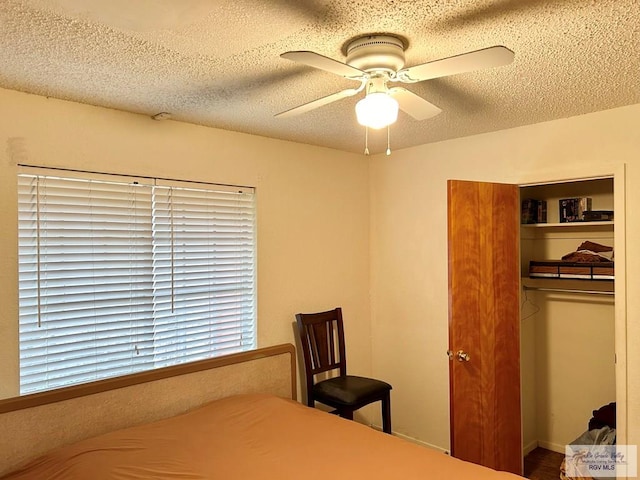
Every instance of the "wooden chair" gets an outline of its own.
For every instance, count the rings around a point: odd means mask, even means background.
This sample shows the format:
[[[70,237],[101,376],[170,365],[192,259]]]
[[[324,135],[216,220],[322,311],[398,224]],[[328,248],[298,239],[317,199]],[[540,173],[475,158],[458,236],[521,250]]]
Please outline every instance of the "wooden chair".
[[[390,391],[393,387],[386,382],[369,378],[347,375],[343,321],[341,307],[325,312],[304,314],[300,313],[296,315],[297,325],[304,358],[307,392],[307,404],[314,408],[316,401],[331,407],[342,417],[352,420],[354,411],[373,402],[381,401],[382,409],[383,431],[391,434],[390,401]],[[338,375],[315,382],[316,375],[337,370]]]

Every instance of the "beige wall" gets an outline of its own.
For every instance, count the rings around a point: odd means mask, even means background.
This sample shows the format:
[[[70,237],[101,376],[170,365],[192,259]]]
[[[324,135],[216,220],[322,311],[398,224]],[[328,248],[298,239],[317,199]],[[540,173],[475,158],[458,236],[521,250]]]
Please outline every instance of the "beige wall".
[[[2,229],[0,240],[0,289],[2,301],[0,314],[0,397],[15,394],[17,382],[17,296],[15,164],[18,163],[254,186],[257,190],[258,220],[258,339],[261,346],[293,341],[292,323],[296,312],[344,307],[350,366],[355,373],[370,374],[371,360],[368,284],[369,259],[368,160],[359,155],[169,121],[158,122],[144,116],[29,95],[0,89],[0,142],[0,222]]]
[[[452,178],[520,183],[553,178],[574,178],[577,171],[613,171],[626,164],[628,250],[625,263],[629,272],[640,272],[640,253],[634,250],[632,240],[640,235],[640,212],[634,208],[640,201],[640,150],[636,127],[640,121],[640,105],[397,151],[391,156],[364,157],[331,150],[173,122],[154,122],[147,117],[1,90],[0,99],[4,114],[0,120],[0,134],[5,147],[0,150],[0,218],[2,222],[0,277],[3,305],[0,311],[0,378],[7,378],[17,367],[15,344],[17,309],[15,215],[15,162],[257,186],[258,198],[258,309],[260,346],[292,341],[293,313],[343,306],[348,323],[347,328],[350,367],[353,373],[374,374],[394,385],[392,404],[394,431],[433,445],[448,449],[447,279],[446,180]],[[640,352],[628,349],[628,419],[630,444],[640,442]],[[640,322],[636,321],[640,298],[628,296],[628,343],[640,340]],[[629,292],[640,291],[640,276],[629,274],[626,287]]]
[[[517,183],[590,176],[590,172],[606,173],[619,172],[626,163],[626,219],[616,217],[616,236],[620,230],[628,245],[626,254],[627,284],[627,330],[629,346],[640,340],[640,298],[634,293],[640,290],[640,255],[633,242],[640,234],[640,188],[640,136],[637,131],[640,123],[640,104],[624,108],[396,151],[391,157],[377,156],[371,159],[371,262],[374,374],[394,384],[393,399],[394,429],[424,442],[444,448],[449,446],[447,337],[448,309],[447,274],[446,180],[455,179]],[[628,396],[617,400],[628,403],[628,442],[636,444],[640,441],[640,351],[630,347],[628,353]],[[617,272],[625,266],[618,257]],[[625,283],[617,282],[619,289]]]
[[[551,294],[539,292],[533,295],[532,301],[540,307],[540,311],[534,316],[524,321],[535,324],[536,336],[527,340],[533,341],[536,349],[535,366],[535,388],[532,394],[535,405],[535,438],[540,446],[564,453],[565,446],[587,430],[587,423],[595,409],[616,400],[614,357],[614,315],[612,298],[595,296],[577,298],[570,294]]]

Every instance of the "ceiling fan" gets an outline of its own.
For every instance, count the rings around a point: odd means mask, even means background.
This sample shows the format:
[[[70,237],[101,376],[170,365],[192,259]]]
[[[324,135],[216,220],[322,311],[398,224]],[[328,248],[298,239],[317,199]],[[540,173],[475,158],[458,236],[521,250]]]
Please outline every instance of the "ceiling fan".
[[[405,68],[405,50],[408,43],[399,36],[388,34],[371,34],[358,37],[346,44],[346,64],[311,51],[291,51],[281,54],[283,58],[336,74],[361,83],[358,87],[344,90],[312,101],[277,114],[276,117],[285,118],[304,113],[344,98],[353,96],[364,91],[366,96],[356,104],[356,112],[359,123],[372,128],[383,128],[394,122],[399,108],[417,120],[424,120],[440,113],[441,109],[421,97],[402,87],[389,87],[390,83],[398,82],[410,84],[440,77],[510,64],[514,57],[514,52],[503,46],[495,46]]]

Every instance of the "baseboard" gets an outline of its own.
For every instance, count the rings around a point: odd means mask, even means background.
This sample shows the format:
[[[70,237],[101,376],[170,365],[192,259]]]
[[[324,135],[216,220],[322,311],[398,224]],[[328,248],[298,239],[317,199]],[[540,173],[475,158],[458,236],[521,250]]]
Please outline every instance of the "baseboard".
[[[449,455],[449,450],[417,439],[397,432],[392,432],[392,435],[403,439],[415,444],[435,450],[445,454]],[[380,426],[371,424],[370,427],[382,432],[382,428]]]
[[[558,453],[565,454],[565,445],[557,444],[549,442],[542,441],[538,441],[538,446]]]
[[[523,457],[530,453],[536,448],[539,447],[559,453],[565,454],[565,445],[557,444],[549,442],[539,441],[535,440],[523,447]],[[430,448],[449,455],[449,450],[420,440],[397,432],[392,432],[393,435],[408,441],[425,447]],[[380,426],[371,424],[371,427],[377,430],[382,431]]]
[[[533,450],[539,446],[539,442],[536,440],[535,440],[524,446],[523,451],[523,456],[525,456],[532,452]]]
[[[448,449],[443,448],[426,442],[420,440],[400,433],[394,432],[393,435],[413,443],[435,450],[448,455],[449,453]]]

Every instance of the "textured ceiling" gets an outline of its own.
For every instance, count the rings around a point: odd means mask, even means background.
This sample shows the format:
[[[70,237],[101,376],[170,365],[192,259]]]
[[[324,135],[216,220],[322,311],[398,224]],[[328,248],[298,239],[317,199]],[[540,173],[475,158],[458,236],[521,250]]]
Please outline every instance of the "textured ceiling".
[[[365,33],[395,33],[407,38],[406,65],[410,66],[495,45],[505,45],[516,53],[514,62],[506,66],[425,81],[405,86],[444,110],[436,117],[418,122],[402,112],[391,130],[391,145],[395,149],[581,114],[640,102],[640,0],[234,0],[0,0],[0,87],[149,115],[169,111],[175,120],[362,153],[364,146],[364,128],[357,124],[353,107],[361,96],[345,99],[293,118],[274,118],[274,114],[343,89],[359,86],[353,81],[280,58],[280,53],[292,50],[309,50],[345,62],[342,48],[346,40]],[[370,149],[373,154],[386,149],[386,130],[370,132]]]

